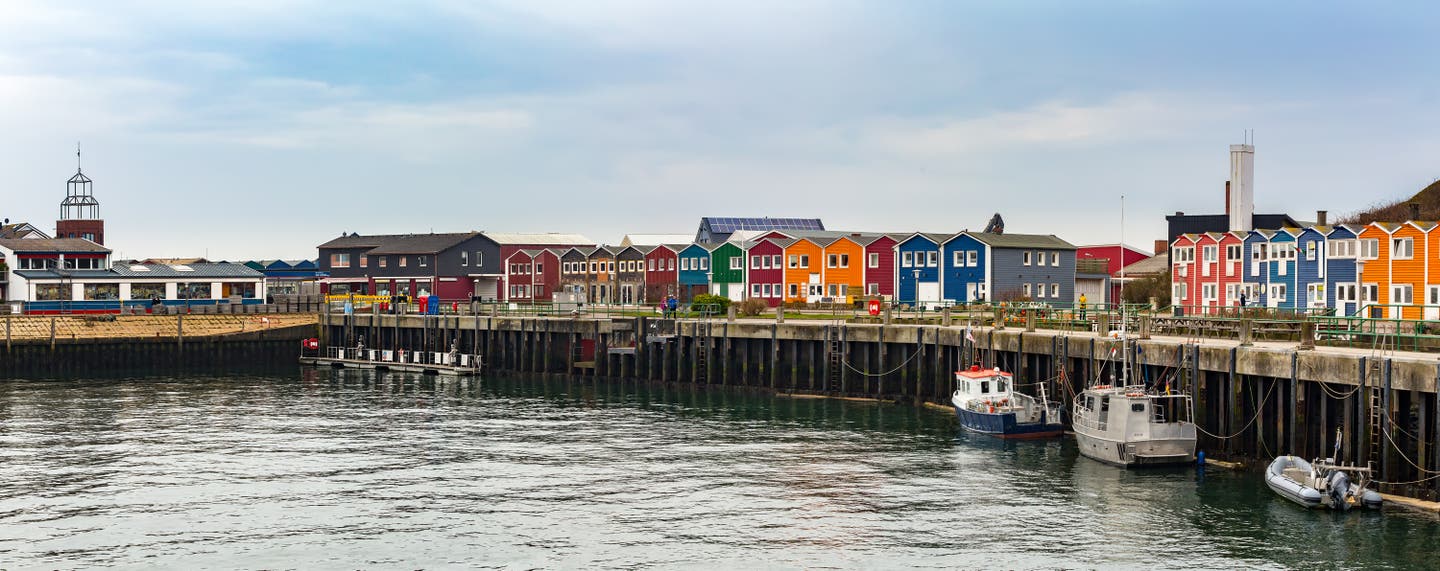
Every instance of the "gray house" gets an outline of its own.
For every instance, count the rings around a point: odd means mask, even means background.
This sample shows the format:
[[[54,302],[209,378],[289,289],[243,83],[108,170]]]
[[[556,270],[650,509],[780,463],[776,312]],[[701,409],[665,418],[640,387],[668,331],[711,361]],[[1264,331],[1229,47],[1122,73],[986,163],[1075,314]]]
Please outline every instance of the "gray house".
[[[942,287],[947,299],[963,302],[991,300],[1001,301],[1025,299],[1049,303],[1072,302],[1075,294],[1076,268],[1075,246],[1053,235],[1041,235],[961,232],[941,245],[943,261]]]
[[[318,245],[320,270],[329,274],[322,281],[322,289],[328,293],[348,293],[382,295],[436,295],[445,300],[469,300],[473,295],[485,299],[496,299],[503,274],[500,245],[480,232],[460,233],[386,235],[364,236],[351,233]]]

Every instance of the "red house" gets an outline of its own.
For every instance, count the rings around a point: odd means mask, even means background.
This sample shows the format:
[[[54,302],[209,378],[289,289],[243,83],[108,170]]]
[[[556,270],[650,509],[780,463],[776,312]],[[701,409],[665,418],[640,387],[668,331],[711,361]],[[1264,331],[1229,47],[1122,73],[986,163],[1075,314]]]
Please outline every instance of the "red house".
[[[763,239],[750,245],[746,251],[747,265],[747,274],[746,281],[748,288],[747,297],[763,299],[772,307],[780,305],[784,296],[784,266],[783,259],[784,249],[797,241],[790,239]]]
[[[1118,272],[1121,267],[1149,258],[1152,254],[1139,249],[1133,246],[1118,244],[1105,244],[1101,245],[1079,246],[1076,251],[1076,261],[1099,259],[1107,260],[1105,273],[1112,274]]]
[[[678,252],[689,245],[669,245],[661,244],[644,255],[645,265],[645,275],[644,279],[646,291],[644,298],[647,302],[653,303],[665,300],[667,296],[679,294]]]
[[[500,261],[508,260],[510,256],[521,250],[528,249],[536,250],[554,248],[563,249],[569,247],[594,247],[594,242],[579,234],[551,233],[517,233],[495,232],[481,232],[481,234],[499,246],[500,252]],[[497,288],[502,300],[510,290],[507,286],[509,282],[502,279],[503,283],[499,283]],[[503,273],[499,277],[505,277]],[[554,291],[553,286],[550,291]]]
[[[1183,307],[1186,314],[1195,312],[1200,304],[1199,289],[1199,269],[1196,262],[1196,245],[1201,235],[1195,234],[1183,234],[1172,242],[1169,250],[1172,268],[1172,306]]]
[[[505,259],[505,282],[507,283],[506,298],[513,301],[551,301],[560,284],[560,270],[559,257],[556,251],[552,250],[525,249],[516,251]]]
[[[1243,279],[1242,252],[1246,232],[1209,232],[1201,235],[1195,240],[1197,255],[1195,283],[1198,290],[1198,304],[1205,307],[1204,311],[1208,313],[1213,312],[1213,308],[1232,306],[1238,302],[1239,293]],[[1196,297],[1196,292],[1192,291],[1191,298]]]
[[[865,256],[865,263],[864,278],[866,295],[894,296],[896,262],[894,248],[898,241],[895,235],[882,234],[877,236],[869,237],[871,241],[864,246]]]

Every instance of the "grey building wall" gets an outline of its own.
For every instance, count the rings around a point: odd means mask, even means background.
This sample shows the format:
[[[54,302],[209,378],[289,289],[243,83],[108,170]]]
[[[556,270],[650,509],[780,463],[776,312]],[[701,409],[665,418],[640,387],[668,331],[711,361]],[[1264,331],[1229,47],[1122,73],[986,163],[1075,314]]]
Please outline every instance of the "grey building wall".
[[[1022,295],[1023,283],[1043,283],[1047,289],[1045,297],[1037,297],[1032,290],[1031,297],[1037,301],[1070,303],[1074,298],[1076,269],[1075,250],[991,248],[990,258],[991,268],[991,299],[1002,300]],[[1053,282],[1060,285],[1060,294],[1057,298],[1050,295],[1049,287]],[[1044,265],[1034,265],[1033,260],[1037,252],[1045,255]],[[1023,253],[1029,251],[1032,255],[1032,265],[1023,265]],[[1059,266],[1052,266],[1050,260],[1051,253],[1059,253],[1060,261]]]

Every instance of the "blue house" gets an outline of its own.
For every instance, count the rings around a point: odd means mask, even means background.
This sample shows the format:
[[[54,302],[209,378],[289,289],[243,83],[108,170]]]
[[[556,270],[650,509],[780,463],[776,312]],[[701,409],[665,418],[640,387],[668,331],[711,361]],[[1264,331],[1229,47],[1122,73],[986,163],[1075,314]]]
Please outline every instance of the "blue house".
[[[682,248],[677,254],[679,267],[678,274],[680,301],[687,302],[692,301],[696,295],[707,293],[710,288],[710,265],[711,254],[710,249],[698,242]]]
[[[1069,303],[1075,301],[1076,247],[1053,235],[1042,235],[974,232],[966,234],[986,246],[985,287],[991,299],[1004,301],[1022,299],[1050,303]]]
[[[1244,293],[1247,299],[1247,305],[1256,306],[1268,306],[1268,289],[1270,273],[1268,267],[1270,239],[1275,233],[1270,230],[1252,230],[1245,239],[1243,244],[1245,264],[1244,269]]]
[[[1270,231],[1268,251],[1268,283],[1265,294],[1266,306],[1274,308],[1291,309],[1304,308],[1303,290],[1298,280],[1297,269],[1297,249],[1296,238],[1301,230],[1291,228]]]
[[[895,247],[897,263],[896,282],[896,300],[909,302],[939,302],[941,298],[940,246],[951,238],[952,234],[926,233],[915,233],[897,243]]]
[[[989,292],[987,286],[989,282],[989,246],[968,232],[961,232],[941,244],[943,272],[941,281],[943,285],[943,298],[961,303],[981,302],[989,298]]]
[[[1313,308],[1332,308],[1337,315],[1353,315],[1358,309],[1358,291],[1355,261],[1355,231],[1343,226],[1315,226],[1303,229],[1296,238],[1297,250],[1297,288],[1304,288],[1303,306]]]

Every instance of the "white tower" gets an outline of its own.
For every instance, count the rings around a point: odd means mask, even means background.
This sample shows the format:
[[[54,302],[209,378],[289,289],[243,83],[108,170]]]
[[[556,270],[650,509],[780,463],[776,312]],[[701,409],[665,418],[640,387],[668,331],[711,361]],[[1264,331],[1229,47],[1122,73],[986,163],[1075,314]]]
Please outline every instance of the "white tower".
[[[1234,231],[1253,231],[1253,222],[1254,204],[1253,200],[1254,146],[1250,144],[1230,145],[1230,180],[1228,214],[1229,212],[1229,230]]]

